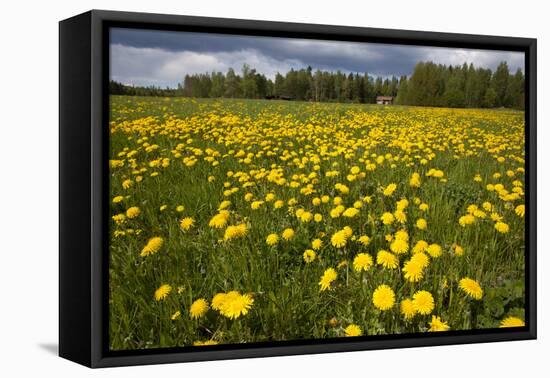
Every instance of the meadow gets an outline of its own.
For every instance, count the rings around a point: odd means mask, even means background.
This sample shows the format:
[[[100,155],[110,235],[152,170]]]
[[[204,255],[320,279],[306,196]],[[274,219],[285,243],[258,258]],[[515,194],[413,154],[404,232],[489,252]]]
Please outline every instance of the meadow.
[[[415,333],[523,326],[525,298],[525,208],[524,204],[525,176],[524,113],[510,110],[460,109],[249,100],[111,96],[110,135],[110,202],[109,343],[112,350]]]

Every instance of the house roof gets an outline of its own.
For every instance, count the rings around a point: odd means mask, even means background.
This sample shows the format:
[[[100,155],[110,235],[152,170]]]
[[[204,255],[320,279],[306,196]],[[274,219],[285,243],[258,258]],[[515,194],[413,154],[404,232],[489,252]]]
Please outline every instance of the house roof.
[[[393,100],[394,97],[392,96],[378,96],[377,95],[376,100]]]

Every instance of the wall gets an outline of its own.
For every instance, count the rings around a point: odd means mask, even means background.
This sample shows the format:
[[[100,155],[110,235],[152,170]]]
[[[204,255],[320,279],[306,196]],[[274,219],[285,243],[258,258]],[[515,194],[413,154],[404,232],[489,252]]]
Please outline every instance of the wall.
[[[248,2],[232,0],[176,1],[110,1],[34,2],[22,1],[3,2],[1,27],[2,77],[0,131],[2,169],[0,218],[2,223],[0,255],[2,302],[0,313],[1,375],[5,377],[34,376],[45,373],[68,377],[91,376],[172,377],[181,376],[196,377],[225,376],[251,377],[258,376],[351,376],[456,377],[477,376],[512,377],[534,375],[547,366],[549,330],[542,316],[548,317],[548,300],[543,300],[549,285],[549,259],[545,256],[550,244],[545,236],[548,232],[549,199],[544,193],[549,190],[550,178],[546,168],[550,162],[550,150],[541,148],[539,154],[539,299],[540,339],[536,341],[351,353],[127,368],[91,371],[54,356],[57,340],[57,171],[58,157],[57,110],[57,21],[92,8],[242,18],[438,31],[535,37],[539,38],[539,147],[550,143],[550,133],[547,127],[548,113],[544,105],[549,101],[543,90],[548,89],[548,44],[550,33],[541,1],[502,1],[488,2],[464,0],[447,5],[440,1],[418,1],[396,0],[391,3],[343,0],[330,2],[285,0]]]

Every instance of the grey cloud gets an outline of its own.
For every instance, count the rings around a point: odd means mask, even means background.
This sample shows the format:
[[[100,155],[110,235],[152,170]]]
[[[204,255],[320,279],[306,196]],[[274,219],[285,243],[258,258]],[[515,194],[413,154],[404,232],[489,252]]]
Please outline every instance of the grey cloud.
[[[500,61],[507,61],[512,70],[523,69],[523,54],[514,52],[381,44],[264,37],[241,36],[199,33],[122,29],[111,29],[111,39],[112,59],[111,66],[113,79],[144,86],[148,84],[175,86],[186,73],[196,73],[216,70],[224,72],[230,67],[239,70],[243,63],[247,63],[269,77],[273,77],[277,71],[284,72],[291,68],[298,69],[310,66],[315,69],[350,72],[366,72],[376,76],[409,75],[418,61],[430,60],[437,63],[458,65],[465,62],[484,67],[494,69]]]

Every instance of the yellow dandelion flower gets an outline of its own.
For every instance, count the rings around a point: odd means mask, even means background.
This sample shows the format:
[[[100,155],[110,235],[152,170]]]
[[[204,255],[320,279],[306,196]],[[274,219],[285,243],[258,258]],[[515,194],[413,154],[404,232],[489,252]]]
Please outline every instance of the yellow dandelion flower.
[[[387,186],[387,187],[383,189],[383,195],[386,196],[390,196],[394,193],[397,188],[397,185],[394,183],[392,183]]]
[[[162,246],[164,241],[161,237],[152,237],[143,248],[140,254],[141,257],[148,256],[154,254],[158,252]]]
[[[384,284],[378,286],[376,290],[374,291],[372,299],[374,306],[380,310],[385,311],[390,309],[394,306],[395,300],[395,295],[393,290],[388,286]]]
[[[321,239],[314,239],[312,242],[312,249],[317,250],[318,250],[322,247],[323,243]]]
[[[338,248],[342,248],[346,245],[347,241],[346,233],[342,230],[333,234],[331,238],[331,243],[334,247]]]
[[[393,214],[388,212],[385,212],[380,218],[385,225],[390,225],[394,222],[395,218]]]
[[[195,300],[190,307],[189,312],[190,315],[192,319],[197,319],[205,315],[209,308],[209,304],[208,303],[205,299],[201,298],[196,300]]]
[[[426,241],[422,240],[419,240],[415,245],[412,250],[413,254],[414,254],[426,251],[429,245]]]
[[[508,224],[498,221],[500,222],[495,223],[494,228],[500,233],[507,233],[509,232],[509,228]]]
[[[460,226],[464,227],[468,225],[470,225],[474,223],[476,219],[473,215],[469,214],[462,216],[459,218],[459,222]]]
[[[122,196],[115,196],[112,201],[114,203],[119,203],[123,201],[124,199],[124,197]]]
[[[126,216],[130,219],[132,219],[138,217],[140,213],[141,212],[139,208],[134,206],[127,209],[126,214]]]
[[[429,331],[432,332],[436,332],[447,331],[451,328],[450,327],[447,323],[442,321],[440,317],[433,315],[432,314],[432,319],[431,319]]]
[[[229,211],[225,210],[221,210],[219,213],[212,217],[209,223],[209,227],[216,228],[221,228],[225,227],[230,215]]]
[[[518,327],[523,327],[525,326],[525,322],[521,319],[516,317],[510,316],[502,320],[499,327],[501,328]]]
[[[358,238],[358,242],[362,244],[364,246],[368,246],[370,244],[370,240],[369,236],[365,235],[363,235]]]
[[[355,208],[351,207],[353,208],[348,208],[341,214],[345,217],[352,218],[359,214],[359,210]]]
[[[241,223],[241,224],[230,226],[227,227],[224,234],[224,240],[229,240],[242,237],[246,235],[248,231],[247,225],[245,223]]]
[[[394,216],[397,221],[401,223],[405,223],[407,220],[407,218],[406,213],[402,210],[397,210],[394,212]]]
[[[241,294],[237,291],[231,291],[225,295],[221,304],[220,305],[220,313],[224,316],[231,319],[235,319],[248,313],[253,304],[254,300],[251,295],[247,294]]]
[[[363,334],[362,330],[359,326],[354,324],[351,324],[347,326],[344,331],[346,337],[353,337],[360,336]]]
[[[433,297],[431,293],[425,290],[421,290],[414,293],[412,301],[413,302],[413,306],[416,312],[422,315],[426,315],[430,314],[433,310],[435,306]]]
[[[411,299],[405,299],[401,301],[400,306],[400,311],[403,316],[406,320],[411,320],[414,316],[416,313],[416,311],[414,307],[413,302]]]
[[[357,272],[364,271],[368,271],[373,264],[373,260],[371,255],[367,253],[359,253],[354,259],[353,264],[354,270]]]
[[[419,265],[422,269],[428,267],[429,263],[429,258],[425,253],[421,252],[420,252],[413,255],[410,260],[415,264]]]
[[[421,218],[418,218],[416,222],[416,227],[421,230],[423,230],[427,229],[427,221],[425,219]]]
[[[164,300],[170,293],[172,290],[172,289],[171,285],[167,284],[163,284],[155,291],[154,296],[155,300],[158,301]]]
[[[266,239],[266,244],[270,246],[276,245],[278,243],[279,239],[278,235],[274,233],[270,234],[269,234]]]
[[[464,254],[464,250],[461,246],[457,245],[454,245],[454,251],[457,256],[462,256]]]
[[[390,250],[395,253],[398,254],[402,254],[407,253],[409,248],[409,244],[405,240],[399,239],[396,238],[390,245]]]
[[[515,208],[515,212],[518,216],[523,218],[525,214],[525,205],[519,205]]]
[[[324,291],[328,289],[330,289],[331,285],[337,278],[337,273],[333,268],[329,268],[324,271],[324,272],[319,283],[320,287],[320,291]]]
[[[480,285],[477,281],[467,277],[464,278],[459,281],[459,287],[469,296],[474,299],[478,300],[482,300],[481,299],[483,295],[483,291]]]
[[[423,267],[419,264],[412,260],[408,260],[405,264],[403,268],[404,276],[409,282],[417,282],[421,280],[424,276]]]
[[[323,218],[322,214],[316,213],[314,216],[314,221],[318,223],[322,221],[323,219]]]
[[[314,261],[316,257],[316,252],[311,249],[307,249],[303,254],[303,258],[306,263],[310,263]]]
[[[211,305],[212,309],[219,311],[220,310],[223,303],[227,294],[225,293],[218,293],[212,298],[212,302]]]
[[[288,241],[294,238],[295,234],[295,231],[291,228],[286,228],[282,233],[282,237],[283,239]]]
[[[429,255],[433,258],[437,258],[437,257],[441,256],[442,252],[442,248],[440,245],[436,244],[432,244],[428,246],[426,250]]]
[[[219,344],[218,341],[214,340],[207,340],[205,341],[195,341],[193,344],[193,346],[202,346],[217,345]]]
[[[399,261],[397,257],[393,254],[389,252],[384,250],[380,250],[377,255],[377,264],[382,266],[387,269],[396,269],[398,266]]]
[[[184,230],[185,231],[189,230],[192,227],[194,223],[194,219],[190,217],[186,217],[182,219],[180,223],[180,228]]]

